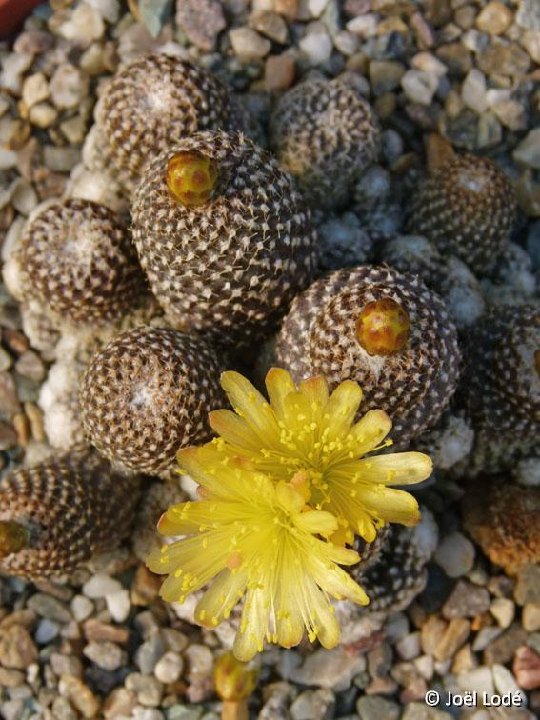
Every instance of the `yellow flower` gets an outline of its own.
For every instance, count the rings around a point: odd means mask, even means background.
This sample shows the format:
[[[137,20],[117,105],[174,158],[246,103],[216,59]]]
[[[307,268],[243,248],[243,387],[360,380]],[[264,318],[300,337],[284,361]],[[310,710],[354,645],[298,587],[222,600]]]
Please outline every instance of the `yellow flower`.
[[[303,382],[296,388],[289,372],[273,367],[265,377],[270,403],[240,374],[231,371],[223,373],[222,384],[235,411],[220,410],[209,413],[211,426],[221,437],[213,442],[224,456],[245,458],[251,466],[276,480],[292,483],[312,507],[330,512],[339,520],[340,528],[333,538],[333,542],[352,542],[355,533],[371,543],[375,538],[377,529],[389,521],[413,526],[419,519],[419,509],[416,501],[409,493],[389,486],[414,484],[428,478],[433,465],[427,455],[417,452],[407,452],[361,457],[392,443],[383,442],[391,428],[390,417],[382,410],[369,410],[358,422],[354,423],[363,394],[356,382],[344,381],[330,395],[327,383],[323,377],[313,377]]]
[[[264,638],[289,648],[299,643],[306,628],[312,641],[317,637],[324,647],[331,648],[339,642],[340,632],[329,597],[348,599],[361,604],[369,603],[366,594],[338,564],[351,565],[360,559],[354,550],[336,546],[325,539],[337,530],[337,521],[328,511],[312,509],[306,505],[304,494],[289,483],[271,480],[267,475],[253,470],[243,459],[225,456],[214,443],[180,451],[179,459],[184,469],[201,485],[202,500],[174,505],[161,518],[157,529],[164,535],[185,537],[152,553],[148,561],[149,568],[156,573],[169,573],[161,588],[161,596],[169,602],[183,602],[185,596],[213,582],[196,607],[194,619],[202,625],[214,627],[227,617],[238,601],[245,596],[245,602],[233,649],[238,660],[247,661],[263,648]]]

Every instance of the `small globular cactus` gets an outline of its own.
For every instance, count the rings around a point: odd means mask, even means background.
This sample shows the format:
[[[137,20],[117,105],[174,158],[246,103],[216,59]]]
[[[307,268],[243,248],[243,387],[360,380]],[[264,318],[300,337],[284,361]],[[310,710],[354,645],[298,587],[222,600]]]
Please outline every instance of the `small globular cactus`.
[[[369,104],[359,93],[352,83],[345,77],[329,80],[322,78],[310,79],[296,86],[281,97],[271,117],[271,143],[282,165],[294,175],[302,191],[312,206],[328,209],[344,204],[356,181],[361,174],[376,158],[379,132],[374,116]]]
[[[128,233],[110,209],[90,201],[77,199],[69,199],[64,201],[54,201],[30,219],[14,257],[20,269],[21,289],[25,299],[38,300],[51,312],[57,324],[65,322],[95,324],[116,319],[136,305],[146,290],[145,280],[137,261]]]
[[[152,161],[132,199],[132,231],[140,262],[148,277],[153,293],[166,312],[168,321],[177,329],[209,335],[226,344],[249,343],[253,336],[264,334],[284,313],[293,295],[309,283],[314,262],[314,236],[309,213],[289,174],[281,170],[274,159],[243,135],[215,131],[194,134]]]
[[[83,427],[90,442],[106,457],[136,471],[167,476],[180,448],[208,438],[210,433],[207,418],[208,411],[221,405],[223,398],[219,385],[220,363],[212,346],[201,338],[194,337],[169,329],[156,329],[144,326],[120,335],[94,356],[81,381],[80,399]]]
[[[479,455],[477,459],[479,466],[495,471],[511,465],[516,457],[538,448],[540,433],[540,376],[539,371],[540,327],[540,309],[532,305],[495,306],[471,329],[468,353],[466,394],[467,404],[477,436],[476,451]]]
[[[401,274],[391,269],[363,266],[354,269],[337,271],[317,281],[306,291],[296,297],[276,339],[275,362],[290,370],[297,380],[319,372],[325,375],[332,387],[346,379],[356,380],[365,392],[366,408],[383,408],[393,420],[393,440],[404,443],[433,425],[449,402],[458,381],[460,357],[456,332],[441,300],[416,277]]]
[[[441,252],[453,254],[468,264],[476,272],[484,273],[490,271],[508,241],[516,216],[517,204],[513,188],[503,171],[491,159],[465,154],[451,158],[426,179],[412,195],[408,211],[408,232],[426,236]]]
[[[113,548],[127,535],[131,525],[139,492],[138,480],[111,472],[109,463],[92,450],[79,445],[68,453],[31,467],[19,469],[4,476],[0,482],[0,568],[6,572],[34,579],[48,577],[71,572],[95,554]]]
[[[241,129],[240,116],[226,86],[212,73],[179,58],[160,53],[151,53],[139,57],[118,71],[106,88],[98,104],[96,115],[97,144],[102,155],[98,160],[108,162],[124,185],[131,190],[138,181],[147,162],[193,133],[200,130],[222,129],[226,130]]]
[[[391,615],[408,607],[412,601],[425,587],[427,580],[427,566],[437,546],[438,530],[434,517],[427,508],[421,507],[422,518],[419,524],[412,528],[390,525],[379,542],[379,538],[374,542],[378,545],[366,565],[363,556],[361,562],[350,570],[351,575],[356,581],[360,579],[372,599],[369,609],[370,613],[383,613]],[[362,609],[358,608],[357,613],[362,615]]]

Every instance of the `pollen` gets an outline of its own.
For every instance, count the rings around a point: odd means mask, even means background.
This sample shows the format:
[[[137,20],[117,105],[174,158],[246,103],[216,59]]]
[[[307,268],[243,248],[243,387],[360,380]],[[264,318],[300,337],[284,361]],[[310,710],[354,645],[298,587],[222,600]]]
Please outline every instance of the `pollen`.
[[[408,314],[402,306],[391,298],[384,298],[369,303],[363,308],[356,322],[356,336],[358,341],[368,354],[374,356],[382,356],[393,355],[401,351],[406,347],[410,334],[410,319]]]
[[[167,168],[167,183],[170,193],[178,202],[187,207],[195,207],[208,202],[215,187],[218,176],[218,170],[216,162],[202,153],[194,151],[177,152],[170,158]]]

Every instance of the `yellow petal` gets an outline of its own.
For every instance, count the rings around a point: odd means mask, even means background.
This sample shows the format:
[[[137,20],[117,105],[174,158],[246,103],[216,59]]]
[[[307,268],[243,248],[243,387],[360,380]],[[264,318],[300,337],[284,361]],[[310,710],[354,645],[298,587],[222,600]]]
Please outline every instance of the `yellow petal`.
[[[359,457],[371,451],[381,443],[391,430],[392,425],[391,420],[387,413],[382,410],[370,410],[352,427],[349,435],[355,455]]]
[[[223,409],[209,412],[209,421],[211,428],[228,442],[235,446],[246,449],[251,452],[259,452],[261,447],[261,443],[258,437],[251,429],[245,420],[230,410]]]
[[[327,380],[322,376],[314,376],[300,383],[299,387],[299,391],[307,397],[309,401],[315,405],[320,413],[325,407],[329,398],[329,390]]]
[[[197,623],[209,627],[215,627],[223,620],[229,617],[231,611],[243,595],[247,584],[247,574],[241,569],[233,572],[227,569],[220,573],[198,603],[195,609],[195,619]]]
[[[385,487],[381,485],[367,485],[362,487],[359,492],[359,496],[363,505],[377,517],[383,519],[388,522],[394,522],[409,526],[415,525],[420,520],[420,513],[417,501],[411,494],[405,491]]]
[[[330,649],[336,646],[340,640],[340,629],[336,619],[334,609],[327,597],[313,582],[312,587],[308,590],[310,603],[309,610],[313,631],[310,635],[310,639],[313,640],[313,634],[317,636],[323,647]]]
[[[290,513],[293,514],[299,513],[305,503],[302,493],[300,492],[291,485],[280,480],[275,487],[276,496],[282,507]]]
[[[278,435],[275,417],[269,404],[262,395],[244,376],[234,371],[225,371],[221,377],[221,384],[235,410],[248,424],[252,430],[266,445],[275,443]]]
[[[286,648],[290,648],[299,644],[304,634],[305,629],[303,619],[296,602],[295,592],[291,592],[289,587],[283,583],[280,583],[277,590],[275,618],[276,632],[276,640],[279,645]]]
[[[335,517],[330,513],[326,511],[310,510],[296,515],[295,523],[303,531],[313,534],[319,534],[323,536],[328,536],[337,530],[338,523]]]
[[[351,577],[347,572],[330,562],[325,562],[318,557],[314,555],[309,558],[308,567],[318,585],[336,599],[348,599],[361,605],[365,605],[369,604],[369,598],[365,592]]]
[[[418,452],[406,452],[402,453],[394,453],[367,458],[358,461],[357,465],[362,481],[386,485],[405,485],[418,483],[429,477],[432,471],[432,462],[428,455]]]
[[[266,376],[265,382],[272,408],[278,420],[283,420],[285,411],[283,403],[285,398],[292,392],[296,392],[296,388],[291,376],[286,370],[279,368],[271,368]]]
[[[361,402],[363,394],[361,389],[357,383],[349,380],[343,382],[332,392],[324,410],[324,424],[328,439],[342,438],[349,432]]]
[[[270,599],[268,591],[263,582],[262,587],[250,588],[247,593],[239,627],[233,645],[233,652],[236,658],[244,662],[248,662],[259,652],[263,650],[265,637],[268,629],[270,606]]]

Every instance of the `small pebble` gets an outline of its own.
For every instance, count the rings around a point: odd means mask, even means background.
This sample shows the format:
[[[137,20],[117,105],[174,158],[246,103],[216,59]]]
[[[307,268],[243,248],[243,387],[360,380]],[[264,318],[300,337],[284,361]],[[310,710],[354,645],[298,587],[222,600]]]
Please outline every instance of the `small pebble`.
[[[515,606],[511,599],[505,598],[495,598],[491,603],[490,608],[490,612],[497,621],[499,627],[505,629],[509,627],[513,621],[515,613]]]
[[[49,86],[47,79],[43,73],[38,72],[31,75],[26,78],[23,84],[22,91],[22,97],[28,108],[48,98],[50,93]]]
[[[62,675],[58,687],[60,694],[67,697],[75,708],[82,714],[84,718],[93,718],[98,713],[100,706],[100,701],[92,692],[88,686],[83,683],[80,679],[70,675]]]
[[[46,645],[59,635],[59,628],[58,624],[45,618],[38,623],[34,638],[36,642],[41,645]]]
[[[73,65],[67,64],[59,65],[51,78],[50,85],[51,97],[54,105],[60,109],[67,109],[76,107],[88,93],[88,77]]]
[[[530,648],[524,646],[517,649],[512,666],[512,671],[519,687],[527,690],[531,690],[540,688],[540,656]]]
[[[71,611],[76,621],[80,622],[90,617],[94,609],[94,605],[90,599],[82,595],[75,595],[72,599],[70,605]]]
[[[121,583],[117,580],[107,575],[101,574],[96,574],[87,582],[83,586],[82,591],[88,598],[93,599],[103,598],[110,594],[123,590]]]
[[[327,689],[321,689],[317,690],[308,690],[303,692],[295,699],[290,708],[290,712],[292,720],[324,720],[333,717],[333,710],[335,702],[334,696],[331,690]]]
[[[229,35],[234,52],[240,58],[244,60],[251,60],[264,58],[270,52],[271,44],[267,38],[262,37],[259,33],[252,29],[247,27],[237,28],[230,31]]]
[[[125,589],[123,589],[107,594],[105,597],[108,609],[113,620],[118,623],[123,623],[128,617],[131,609],[131,605],[129,591]]]
[[[413,102],[423,105],[430,105],[439,82],[437,76],[420,70],[408,70],[401,79],[401,85],[407,97]]]
[[[490,33],[492,35],[501,35],[506,31],[512,22],[513,18],[513,14],[510,8],[498,0],[492,0],[481,10],[476,19],[476,24],[479,30]]]
[[[474,562],[475,552],[474,545],[461,532],[454,532],[443,538],[436,550],[434,557],[435,562],[444,570],[449,577],[456,578],[464,575],[471,570]]]
[[[102,669],[109,671],[114,671],[126,664],[127,660],[127,654],[119,647],[113,643],[105,641],[106,642],[90,642],[83,650],[83,654],[95,664]]]
[[[540,169],[540,128],[537,128],[530,131],[527,135],[515,149],[512,154],[515,161],[526,166],[537,170]]]
[[[145,707],[158,707],[160,703],[163,693],[163,689],[161,683],[154,677],[135,672],[128,675],[125,682],[125,686],[128,690],[132,690],[136,695],[138,702]]]
[[[183,658],[176,652],[172,651],[168,651],[159,659],[154,668],[154,675],[159,681],[165,684],[176,682],[182,674],[183,668]]]
[[[332,41],[330,37],[324,29],[319,29],[316,31],[310,32],[299,42],[299,47],[305,54],[311,66],[316,66],[322,64],[329,60],[332,50]]]
[[[536,603],[532,603],[524,605],[522,616],[522,621],[524,629],[529,632],[540,630],[540,604]]]
[[[105,30],[105,25],[101,14],[98,9],[83,1],[72,11],[68,20],[60,26],[59,32],[63,37],[81,47],[86,48],[94,41],[102,37]]]

